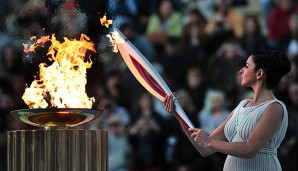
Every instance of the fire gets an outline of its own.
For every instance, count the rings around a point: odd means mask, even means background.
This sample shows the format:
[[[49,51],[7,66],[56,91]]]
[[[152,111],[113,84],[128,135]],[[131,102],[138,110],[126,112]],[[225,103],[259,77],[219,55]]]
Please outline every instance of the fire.
[[[118,51],[117,45],[115,44],[120,43],[124,43],[125,41],[119,34],[119,32],[114,31],[107,35],[107,37],[108,37],[113,50],[113,52],[117,53]]]
[[[92,66],[92,61],[89,59],[85,60],[85,55],[88,49],[95,52],[94,45],[86,35],[81,34],[80,40],[73,39],[72,41],[64,36],[64,42],[57,41],[55,35],[48,36],[44,36],[37,40],[36,37],[32,37],[33,44],[30,46],[27,44],[23,44],[25,53],[34,52],[35,47],[44,47],[44,43],[50,41],[51,45],[48,50],[47,54],[53,63],[49,66],[43,62],[39,66],[39,79],[35,79],[30,86],[26,88],[22,98],[29,108],[45,108],[49,107],[66,108],[91,108],[95,100],[93,97],[89,98],[86,93],[85,85],[87,84],[86,74],[86,70]]]
[[[101,19],[100,17],[100,21],[102,25],[108,28],[109,28],[110,25],[112,25],[112,20],[107,20],[106,15],[104,15]]]
[[[37,40],[36,41],[36,36],[33,36],[29,39],[35,43],[33,44],[29,47],[28,48],[28,44],[24,44],[23,42],[24,50],[25,53],[34,52],[36,47],[41,46],[39,47],[44,47],[44,42],[45,44],[48,40],[49,41],[50,36],[44,36]]]

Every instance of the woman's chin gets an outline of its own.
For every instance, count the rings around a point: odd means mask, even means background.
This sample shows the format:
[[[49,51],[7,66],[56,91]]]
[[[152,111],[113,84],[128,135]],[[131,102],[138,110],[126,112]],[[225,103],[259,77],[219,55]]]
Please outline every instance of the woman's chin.
[[[246,84],[243,82],[241,82],[241,86],[244,87],[248,87],[247,84]]]

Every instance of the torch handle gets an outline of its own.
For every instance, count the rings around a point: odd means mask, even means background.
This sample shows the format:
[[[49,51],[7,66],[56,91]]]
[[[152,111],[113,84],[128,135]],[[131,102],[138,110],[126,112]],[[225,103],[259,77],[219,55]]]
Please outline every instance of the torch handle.
[[[197,150],[198,152],[200,148],[199,146],[191,136],[192,133],[187,129],[192,128],[194,128],[193,124],[191,122],[181,107],[176,98],[174,98],[174,109],[176,113],[175,116],[177,119],[180,125],[184,132],[187,136],[190,141]]]

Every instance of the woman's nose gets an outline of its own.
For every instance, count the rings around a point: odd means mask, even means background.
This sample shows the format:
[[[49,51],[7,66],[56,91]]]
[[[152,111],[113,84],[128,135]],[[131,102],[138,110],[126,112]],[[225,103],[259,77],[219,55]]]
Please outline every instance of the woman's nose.
[[[238,72],[241,74],[243,73],[243,68]]]

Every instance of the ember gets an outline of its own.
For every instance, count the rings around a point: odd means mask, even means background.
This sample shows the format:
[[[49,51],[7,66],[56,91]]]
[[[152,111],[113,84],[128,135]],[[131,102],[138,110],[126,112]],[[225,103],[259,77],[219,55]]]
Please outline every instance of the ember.
[[[107,20],[107,18],[105,14],[101,19],[100,17],[100,21],[102,25],[108,28],[109,28],[110,25],[112,25],[112,20]]]

